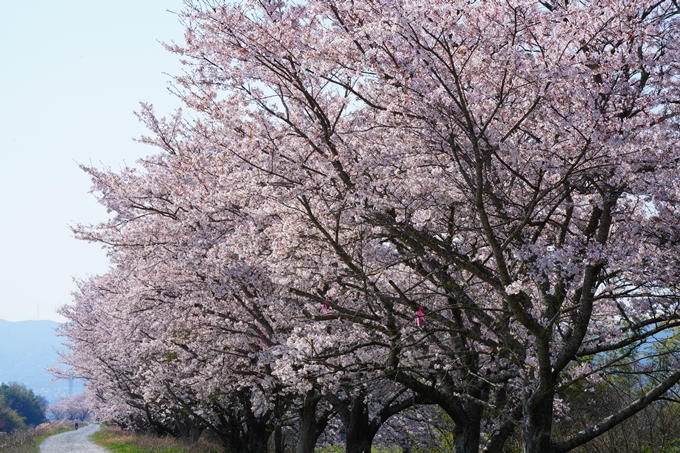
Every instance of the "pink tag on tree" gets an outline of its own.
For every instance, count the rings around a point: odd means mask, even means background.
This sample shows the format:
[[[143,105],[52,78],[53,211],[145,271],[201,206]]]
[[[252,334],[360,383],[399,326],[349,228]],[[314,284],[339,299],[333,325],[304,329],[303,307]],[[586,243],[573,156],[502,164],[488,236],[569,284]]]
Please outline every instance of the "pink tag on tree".
[[[418,310],[416,312],[416,324],[419,328],[421,323],[421,322],[425,322],[425,319],[424,314],[422,310],[422,305],[420,305]]]
[[[322,305],[321,309],[321,313],[326,313],[327,310],[328,312],[328,299],[326,299],[324,303]]]
[[[264,345],[263,338],[264,334],[260,334],[259,342],[259,346],[261,350],[264,350]]]

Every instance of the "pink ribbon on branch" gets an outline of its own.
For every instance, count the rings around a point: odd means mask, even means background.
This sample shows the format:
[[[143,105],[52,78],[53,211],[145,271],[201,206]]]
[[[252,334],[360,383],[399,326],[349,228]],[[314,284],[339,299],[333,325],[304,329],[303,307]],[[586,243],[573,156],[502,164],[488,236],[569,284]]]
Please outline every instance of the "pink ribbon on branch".
[[[259,344],[260,350],[264,350],[264,342],[263,340],[264,334],[260,334],[259,340]]]
[[[422,305],[421,304],[416,312],[415,311],[416,317],[416,324],[419,328],[421,324],[421,322],[425,322],[425,317],[422,309]]]
[[[328,307],[328,300],[327,298],[323,304],[322,303],[321,309],[321,313],[325,313],[327,312],[329,308]]]

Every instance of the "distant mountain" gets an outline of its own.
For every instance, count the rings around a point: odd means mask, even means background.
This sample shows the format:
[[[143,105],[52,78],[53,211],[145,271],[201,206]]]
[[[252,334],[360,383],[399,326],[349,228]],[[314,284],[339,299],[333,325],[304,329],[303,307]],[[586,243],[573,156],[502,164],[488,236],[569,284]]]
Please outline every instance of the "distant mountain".
[[[0,382],[18,382],[33,390],[36,394],[44,396],[51,403],[58,401],[61,396],[81,393],[84,389],[82,383],[76,382],[60,381],[52,382],[53,377],[44,368],[57,364],[59,357],[57,351],[64,350],[63,339],[56,336],[55,329],[59,323],[51,321],[30,321],[12,322],[0,319]]]

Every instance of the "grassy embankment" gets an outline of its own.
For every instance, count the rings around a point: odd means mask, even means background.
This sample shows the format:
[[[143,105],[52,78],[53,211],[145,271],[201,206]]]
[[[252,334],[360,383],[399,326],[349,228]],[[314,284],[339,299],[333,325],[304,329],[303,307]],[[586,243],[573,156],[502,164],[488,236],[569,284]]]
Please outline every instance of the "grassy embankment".
[[[221,453],[222,450],[220,446],[202,439],[196,444],[188,444],[173,438],[159,438],[153,435],[137,434],[133,432],[124,431],[116,427],[103,427],[100,431],[91,436],[95,443],[114,453]]]
[[[124,431],[116,427],[103,427],[100,431],[91,436],[95,443],[114,453],[219,453],[223,451],[220,445],[201,439],[198,444],[189,444],[170,437],[159,438],[155,436]],[[344,447],[338,446],[327,446],[315,449],[319,453],[344,453]],[[401,447],[372,447],[372,453],[401,453]]]
[[[72,421],[58,421],[56,422],[44,423],[34,429],[18,430],[9,435],[0,436],[0,453],[39,453],[39,449],[40,443],[48,437],[55,434],[72,430],[74,429]]]

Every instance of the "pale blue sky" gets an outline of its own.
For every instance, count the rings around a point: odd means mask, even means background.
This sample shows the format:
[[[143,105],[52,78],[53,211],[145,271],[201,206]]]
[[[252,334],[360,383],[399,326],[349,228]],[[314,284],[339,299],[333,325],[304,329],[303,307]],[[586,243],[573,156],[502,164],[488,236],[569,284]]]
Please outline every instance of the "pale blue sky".
[[[74,279],[106,271],[107,263],[103,251],[96,245],[73,240],[68,225],[74,222],[97,222],[107,217],[105,211],[88,192],[90,179],[78,169],[76,162],[103,164],[116,168],[152,152],[151,148],[132,141],[145,131],[133,114],[140,101],[153,103],[158,112],[169,112],[179,104],[167,91],[170,78],[164,73],[177,74],[182,71],[177,57],[167,52],[158,42],[182,41],[183,29],[176,16],[169,12],[182,10],[182,0],[120,0],[113,2],[94,0],[0,0],[0,318],[12,321],[35,319],[63,320],[55,312],[57,307],[70,302]]]

